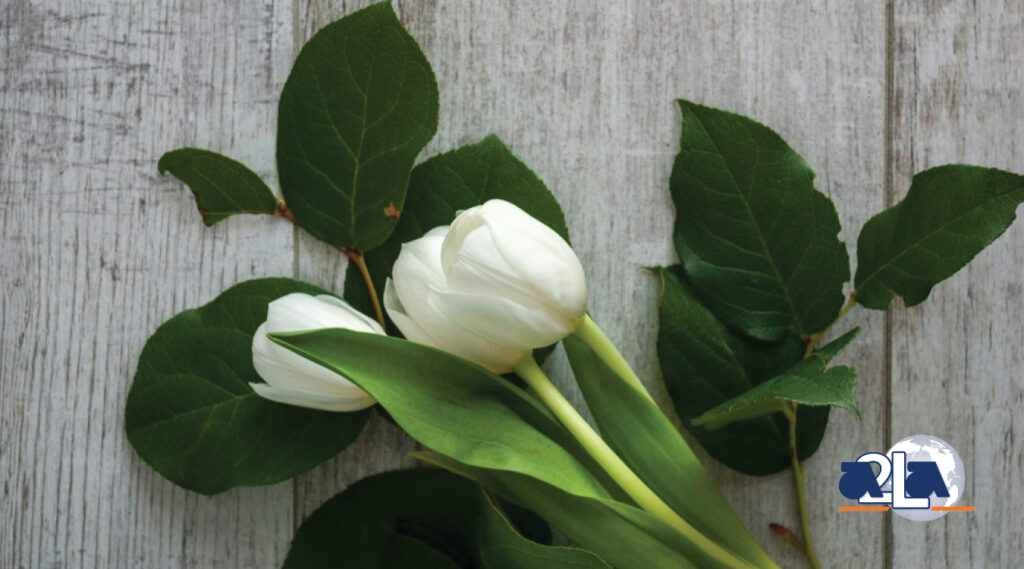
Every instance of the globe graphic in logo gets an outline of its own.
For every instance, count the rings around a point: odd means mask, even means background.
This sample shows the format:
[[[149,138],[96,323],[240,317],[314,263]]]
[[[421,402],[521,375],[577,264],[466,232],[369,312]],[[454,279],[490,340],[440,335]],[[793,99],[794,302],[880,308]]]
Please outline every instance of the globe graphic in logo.
[[[931,506],[954,506],[963,494],[965,482],[965,470],[960,457],[953,447],[943,440],[930,435],[919,434],[905,438],[894,444],[887,454],[891,462],[894,451],[906,452],[906,463],[917,461],[930,461],[935,463],[948,489],[949,498],[940,498],[933,494],[929,497]],[[894,513],[906,519],[917,521],[928,521],[938,519],[949,512],[920,509],[893,509]],[[882,488],[887,491],[891,491],[891,480]]]

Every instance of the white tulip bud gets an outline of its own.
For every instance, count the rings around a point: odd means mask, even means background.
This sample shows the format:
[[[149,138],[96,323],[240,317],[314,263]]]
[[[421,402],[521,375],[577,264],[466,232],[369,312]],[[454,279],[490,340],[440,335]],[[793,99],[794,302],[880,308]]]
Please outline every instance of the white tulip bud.
[[[257,330],[253,339],[253,363],[257,372],[266,383],[250,383],[251,387],[262,397],[276,402],[330,411],[355,411],[374,405],[375,400],[350,380],[270,340],[266,334],[282,332],[294,332],[332,328],[342,328],[360,332],[385,334],[378,323],[367,317],[340,299],[327,295],[313,296],[301,293],[292,293],[269,303],[267,320]]]
[[[481,365],[496,373],[510,372],[514,365],[529,354],[529,349],[512,349],[487,340],[461,327],[435,308],[429,298],[434,290],[446,289],[446,280],[441,268],[441,247],[449,227],[441,226],[433,229],[421,238],[404,244],[392,270],[393,278],[387,280],[384,295],[384,304],[391,319],[408,339],[415,342],[439,348]]]
[[[461,212],[452,223],[441,249],[441,262],[448,288],[435,291],[430,300],[440,311],[468,330],[499,344],[515,348],[533,349],[555,343],[577,329],[586,314],[587,292],[584,270],[570,245],[553,230],[511,203],[501,200],[491,200],[481,205]]]
[[[510,371],[534,349],[555,343],[576,329],[585,317],[587,298],[586,283],[582,267],[570,246],[555,232],[514,205],[501,200],[490,200],[484,204],[459,213],[451,227],[437,227],[420,239],[404,244],[385,290],[384,303],[392,319],[407,338],[443,349],[480,364],[498,373]]]

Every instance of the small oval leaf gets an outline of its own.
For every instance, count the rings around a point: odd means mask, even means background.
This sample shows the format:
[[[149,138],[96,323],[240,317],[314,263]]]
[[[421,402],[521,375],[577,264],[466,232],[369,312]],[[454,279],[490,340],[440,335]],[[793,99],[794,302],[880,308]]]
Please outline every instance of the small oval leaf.
[[[161,175],[169,172],[187,185],[195,197],[197,206],[205,225],[212,225],[231,215],[240,214],[277,214],[277,201],[271,190],[259,176],[241,163],[217,153],[197,148],[181,148],[165,153],[158,162],[158,169]]]

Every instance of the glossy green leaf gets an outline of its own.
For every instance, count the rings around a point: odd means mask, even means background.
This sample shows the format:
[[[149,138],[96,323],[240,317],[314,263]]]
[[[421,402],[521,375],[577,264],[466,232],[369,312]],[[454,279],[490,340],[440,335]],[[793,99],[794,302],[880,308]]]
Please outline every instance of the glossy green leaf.
[[[158,162],[158,169],[161,175],[169,172],[187,185],[194,195],[198,209],[206,226],[212,225],[229,216],[242,213],[259,214],[273,214],[277,212],[276,197],[259,176],[241,163],[218,153],[196,148],[181,148],[165,153]]]
[[[995,169],[964,165],[946,165],[929,169],[915,175],[906,197],[899,203],[875,216],[864,225],[858,240],[858,264],[855,280],[855,299],[866,308],[885,310],[895,296],[902,296],[907,306],[913,306],[925,300],[934,286],[955,273],[1006,230],[1015,218],[1015,210],[1024,199],[1024,176]]]
[[[708,558],[707,554],[665,523],[636,507],[612,500],[566,492],[534,478],[513,472],[473,467],[433,451],[418,451],[413,456],[479,482],[499,495],[536,512],[552,526],[579,546],[594,553],[617,569],[649,569],[716,568],[722,565]]]
[[[817,354],[804,359],[789,370],[710,410],[692,421],[696,425],[716,429],[733,422],[754,418],[781,411],[785,405],[791,402],[806,406],[836,406],[860,414],[856,402],[857,373],[854,368],[847,366],[826,367],[826,360]]]
[[[254,394],[248,383],[261,381],[253,368],[251,346],[254,332],[266,318],[268,302],[292,292],[325,293],[317,287],[287,278],[253,279],[230,288],[207,305],[180,313],[160,326],[144,346],[126,402],[125,423],[128,439],[143,460],[173,483],[208,495],[234,487],[276,483],[306,471],[343,450],[357,437],[370,412],[332,413],[273,403]]]
[[[400,534],[393,534],[390,541],[383,548],[377,567],[384,569],[411,567],[419,569],[462,569],[453,559],[434,549],[425,543],[417,539]],[[345,558],[337,558],[332,562],[326,562],[315,566],[324,569],[332,569],[338,567],[337,559]]]
[[[337,329],[303,333],[271,335],[274,340],[294,351],[349,378],[373,396],[391,415],[403,430],[426,447],[474,466],[521,472],[575,494],[609,496],[604,486],[593,476],[577,444],[543,407],[521,390],[483,368],[442,351],[396,338]]]
[[[752,563],[765,563],[771,560],[746,527],[680,434],[649,396],[619,376],[586,344],[576,336],[568,336],[563,342],[577,382],[603,438],[643,481],[676,512],[702,533],[729,547]]]
[[[482,567],[489,569],[613,569],[595,554],[583,549],[572,547],[560,547],[542,544],[523,537],[489,498],[478,492],[480,496],[481,511],[478,526],[477,546],[478,558]]]
[[[546,563],[561,561],[570,567],[606,569],[607,565],[583,563],[594,559],[594,555],[579,549],[550,546],[551,536],[546,523],[533,513],[511,505],[492,502],[474,482],[439,469],[414,469],[378,474],[357,482],[322,505],[299,528],[284,564],[284,569],[325,569],[339,567],[357,567],[369,569],[418,568],[540,569]]]
[[[406,32],[389,2],[382,2],[353,13],[319,30],[303,47],[286,82],[279,103],[277,150],[278,170],[284,198],[301,226],[320,240],[340,247],[365,251],[381,245],[393,231],[400,216],[414,159],[436,132],[438,117],[438,91],[433,71],[415,40]]]
[[[695,298],[678,267],[658,269],[662,287],[659,311],[658,357],[665,383],[683,425],[700,443],[711,456],[732,468],[748,474],[764,475],[782,471],[790,466],[788,423],[783,415],[778,414],[735,423],[717,431],[691,424],[693,419],[795,365],[803,356],[804,344],[792,336],[781,343],[765,343],[745,337],[730,330]],[[829,411],[828,407],[801,407],[798,412],[798,449],[801,460],[808,458],[815,452],[823,436]]]
[[[685,101],[679,101],[682,117],[681,147],[671,173],[670,190],[676,208],[675,247],[689,280],[701,298],[721,320],[734,329],[761,340],[780,341],[792,333],[806,337],[825,328],[835,319],[843,302],[842,286],[849,278],[849,260],[845,246],[837,237],[841,225],[832,202],[814,188],[812,169],[773,130],[746,117]]]
[[[436,469],[415,469],[378,474],[355,483],[319,507],[299,528],[283,565],[284,569],[321,569],[348,567],[391,569],[395,567],[467,567],[473,558],[476,539],[474,525],[479,516],[478,486],[470,481]]]
[[[401,244],[418,238],[434,227],[451,223],[457,211],[470,208],[491,199],[502,199],[518,206],[553,229],[568,241],[569,237],[562,209],[552,193],[536,175],[506,147],[498,137],[491,135],[480,141],[431,158],[416,167],[412,172],[404,210],[397,229],[384,244],[366,256],[365,261],[374,280],[378,295],[382,298],[384,285],[401,248]],[[345,281],[345,296],[348,301],[368,314],[373,314],[366,288],[356,268],[350,264]]]

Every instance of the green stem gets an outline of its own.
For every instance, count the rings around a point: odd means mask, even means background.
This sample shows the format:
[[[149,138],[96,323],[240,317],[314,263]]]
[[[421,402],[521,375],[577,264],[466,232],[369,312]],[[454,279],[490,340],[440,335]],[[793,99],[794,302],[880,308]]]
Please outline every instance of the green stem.
[[[373,282],[365,261],[365,255],[360,251],[341,249],[356,266],[360,273],[363,281],[367,289],[376,319],[382,328],[386,330],[386,324],[380,302]]]
[[[335,247],[347,256],[351,262],[355,263],[360,273],[369,295],[376,319],[382,328],[386,329],[386,325],[380,302],[372,279],[364,260],[365,255],[362,251],[340,247]],[[289,221],[297,227],[301,226],[283,199],[277,197],[275,215]]]
[[[797,443],[797,425],[796,414],[798,406],[795,402],[784,409],[789,425],[789,434],[790,450],[797,500],[804,550],[810,566],[814,569],[822,569],[813,546],[805,494],[805,474],[803,466],[799,459]]]
[[[608,366],[620,376],[625,379],[636,388],[650,398],[649,394],[642,382],[616,347],[598,326],[588,313],[574,333],[578,337],[592,349],[602,360]]]
[[[848,300],[841,309],[834,320],[823,330],[809,337],[806,343],[806,347],[804,357],[809,357],[813,352],[817,345],[827,332],[853,308],[856,304],[855,293],[851,293]]]
[[[751,566],[705,536],[683,519],[653,492],[605,442],[567,400],[539,367],[534,359],[528,356],[515,366],[515,371],[528,385],[583,447],[609,475],[640,507],[670,525],[714,559],[726,567],[747,568]]]

